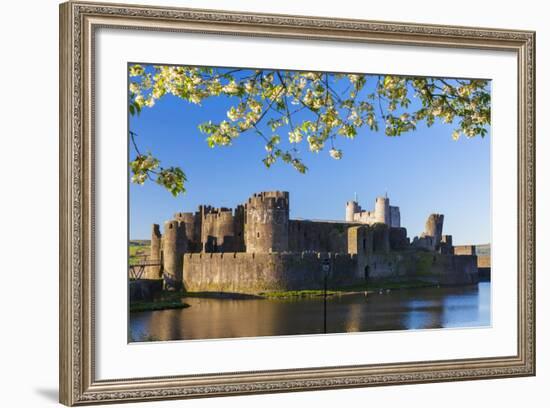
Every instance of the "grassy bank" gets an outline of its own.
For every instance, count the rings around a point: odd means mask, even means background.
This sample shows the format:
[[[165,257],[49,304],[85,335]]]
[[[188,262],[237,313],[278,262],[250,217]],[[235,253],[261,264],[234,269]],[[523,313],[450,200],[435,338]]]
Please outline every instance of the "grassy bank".
[[[163,291],[156,300],[149,302],[132,302],[130,305],[130,312],[162,310],[169,309],[179,309],[189,307],[189,305],[184,302],[185,298],[201,298],[242,300],[251,299],[274,299],[297,298],[319,297],[324,295],[324,289],[308,289],[304,290],[273,291],[250,294],[227,292],[183,292]],[[433,287],[438,285],[427,281],[414,280],[405,282],[379,281],[366,284],[349,286],[335,287],[331,287],[327,289],[327,296],[341,296],[359,293],[375,293],[381,290],[392,290],[413,289]]]
[[[280,291],[266,292],[262,292],[258,294],[264,298],[278,298],[301,297],[315,297],[324,295],[324,290],[294,290],[292,291]],[[343,293],[342,291],[334,290],[327,290],[327,295],[330,296],[338,295]]]
[[[225,299],[260,299],[265,298],[258,294],[251,294],[231,292],[213,292],[215,291],[209,292],[204,291],[202,292],[183,292],[182,295],[185,298],[202,298]]]
[[[145,258],[149,256],[150,252],[150,245],[149,241],[129,241],[129,260],[130,264],[137,263],[141,262]]]
[[[163,291],[158,298],[150,302],[144,301],[130,302],[130,312],[136,312],[151,311],[171,309],[182,309],[191,306],[181,300],[183,295],[181,292]]]
[[[431,282],[421,281],[394,282],[392,281],[378,281],[372,283],[357,285],[338,287],[329,287],[327,290],[327,296],[339,296],[357,293],[371,292],[377,292],[381,290],[390,290],[413,289],[433,287],[438,285]],[[302,297],[309,297],[324,296],[324,290],[320,289],[316,289],[314,290],[300,290],[282,291],[264,292],[258,293],[261,297],[274,299],[279,298]]]

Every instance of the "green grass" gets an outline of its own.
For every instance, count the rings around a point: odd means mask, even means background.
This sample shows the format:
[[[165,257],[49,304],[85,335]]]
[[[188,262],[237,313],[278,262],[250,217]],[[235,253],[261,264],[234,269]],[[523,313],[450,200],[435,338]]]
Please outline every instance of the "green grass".
[[[261,291],[260,296],[267,298],[278,298],[301,297],[309,297],[324,296],[324,290],[294,290],[292,291],[284,291],[262,292]],[[343,293],[342,291],[332,290],[327,290],[327,295],[330,296],[338,295]]]
[[[129,243],[130,246],[150,246],[150,240],[130,240]]]
[[[175,309],[181,309],[186,308],[191,306],[182,301],[183,292],[164,291],[160,294],[159,298],[149,302],[142,301],[132,302],[130,304],[130,312],[154,311],[158,310]]]
[[[184,292],[162,291],[158,299],[151,302],[134,302],[130,304],[130,312],[149,311],[185,308],[191,306],[183,302],[183,298],[201,298],[224,299],[274,299],[297,298],[319,297],[324,295],[324,289],[308,289],[304,290],[272,291],[253,294],[222,292]],[[412,280],[403,282],[385,281],[370,282],[367,285],[363,284],[338,287],[332,287],[327,289],[327,296],[340,296],[360,292],[372,292],[384,289],[396,290],[424,288],[437,286],[437,284],[430,282],[418,280]]]
[[[149,256],[150,252],[150,246],[148,241],[130,241],[129,246],[129,260],[130,264],[137,263],[142,260],[147,256]]]
[[[194,298],[202,298],[225,299],[260,299],[264,297],[260,295],[251,294],[230,292],[216,291],[203,291],[201,292],[183,292],[182,295],[183,297]]]
[[[154,301],[152,302],[134,302],[130,304],[130,312],[134,312],[153,311],[171,309],[181,309],[186,308],[191,306],[180,301]]]
[[[366,284],[353,285],[338,287],[332,287],[327,289],[327,295],[331,296],[348,294],[358,292],[373,291],[377,291],[381,289],[389,289],[394,290],[423,288],[436,286],[435,283],[417,280],[413,280],[411,281],[402,282],[386,281],[379,281]],[[259,293],[262,297],[269,298],[311,297],[323,296],[324,292],[322,289],[318,290],[299,290],[283,291],[263,292]]]

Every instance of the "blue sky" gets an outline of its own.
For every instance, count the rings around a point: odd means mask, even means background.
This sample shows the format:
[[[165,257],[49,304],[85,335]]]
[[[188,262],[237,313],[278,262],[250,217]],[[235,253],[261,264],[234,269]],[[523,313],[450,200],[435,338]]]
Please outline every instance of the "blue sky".
[[[138,135],[136,140],[142,152],[149,151],[161,160],[165,166],[176,165],[181,167],[187,175],[187,193],[174,198],[167,190],[149,181],[143,185],[130,184],[130,239],[150,239],[151,223],[161,224],[177,211],[195,211],[199,204],[232,207],[244,202],[255,192],[271,190],[290,191],[290,217],[295,218],[343,220],[345,215],[345,203],[357,194],[363,209],[373,209],[375,197],[388,193],[392,205],[400,206],[402,226],[406,227],[411,238],[423,231],[426,218],[431,213],[445,213],[444,233],[453,235],[455,244],[478,244],[490,242],[490,136],[468,139],[462,136],[457,142],[451,139],[452,126],[437,123],[430,128],[420,125],[417,130],[398,137],[386,137],[381,129],[378,133],[362,128],[354,140],[339,137],[337,147],[343,150],[344,156],[341,160],[333,160],[326,149],[318,154],[307,151],[305,141],[301,147],[303,159],[309,170],[304,176],[282,161],[267,169],[261,161],[265,155],[264,140],[253,133],[244,133],[229,147],[210,148],[196,126],[208,120],[218,121],[226,118],[226,108],[232,104],[227,98],[211,98],[199,106],[169,95],[158,100],[153,108],[144,108],[140,115],[130,117],[130,129]],[[129,146],[131,158],[136,152]]]

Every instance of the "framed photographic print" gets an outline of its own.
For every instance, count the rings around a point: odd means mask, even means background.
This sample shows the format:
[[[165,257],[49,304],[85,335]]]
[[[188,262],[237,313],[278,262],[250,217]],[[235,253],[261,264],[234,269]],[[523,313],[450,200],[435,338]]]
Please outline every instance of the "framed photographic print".
[[[535,375],[535,157],[534,32],[145,6],[70,2],[60,6],[60,400],[67,405],[183,398]]]

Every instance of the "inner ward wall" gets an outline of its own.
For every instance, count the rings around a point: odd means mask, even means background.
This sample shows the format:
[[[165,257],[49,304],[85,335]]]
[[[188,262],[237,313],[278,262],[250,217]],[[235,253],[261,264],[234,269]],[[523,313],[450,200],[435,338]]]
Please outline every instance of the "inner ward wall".
[[[289,251],[293,252],[314,251],[319,252],[348,253],[348,239],[347,232],[348,228],[360,224],[354,223],[346,223],[300,220],[289,220]]]

